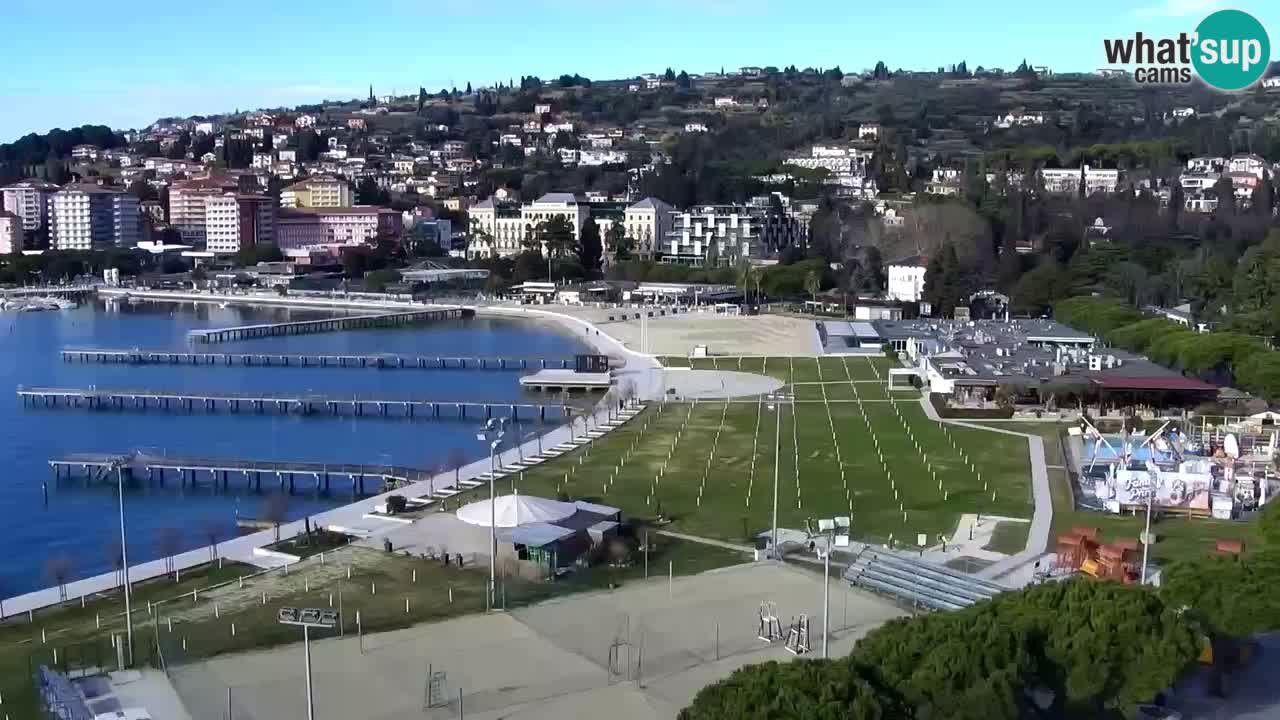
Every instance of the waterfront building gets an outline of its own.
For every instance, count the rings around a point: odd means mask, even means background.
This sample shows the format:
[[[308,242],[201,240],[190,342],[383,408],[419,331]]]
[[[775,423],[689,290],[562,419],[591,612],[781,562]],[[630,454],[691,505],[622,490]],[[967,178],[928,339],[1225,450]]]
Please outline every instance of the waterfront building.
[[[59,250],[91,250],[109,247],[134,247],[142,238],[142,227],[140,205],[137,197],[120,189],[87,184],[74,184],[67,186],[52,196],[53,248]]]
[[[206,175],[201,177],[173,183],[169,193],[169,215],[170,225],[179,232],[183,244],[202,246],[206,241],[206,224],[207,200],[235,192],[239,186],[237,180],[227,175]]]
[[[244,249],[275,244],[276,205],[270,196],[227,193],[219,196],[206,198],[206,250],[218,254],[234,254]]]

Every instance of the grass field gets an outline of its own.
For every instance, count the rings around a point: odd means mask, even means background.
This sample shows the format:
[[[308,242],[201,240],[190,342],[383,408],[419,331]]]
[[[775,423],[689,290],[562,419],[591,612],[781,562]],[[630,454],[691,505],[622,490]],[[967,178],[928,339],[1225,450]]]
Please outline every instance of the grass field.
[[[802,528],[806,519],[852,514],[855,536],[881,542],[954,531],[959,515],[965,512],[995,513],[1015,517],[1030,517],[1029,462],[1025,440],[1012,436],[940,425],[927,418],[914,395],[891,400],[884,387],[890,362],[884,358],[716,357],[668,359],[672,365],[763,373],[786,381],[794,402],[783,404],[781,413],[765,399],[662,404],[586,448],[552,462],[505,478],[502,490],[596,500],[622,508],[627,515],[670,520],[672,530],[743,543],[770,526],[775,466],[778,478],[778,522],[783,527]]]

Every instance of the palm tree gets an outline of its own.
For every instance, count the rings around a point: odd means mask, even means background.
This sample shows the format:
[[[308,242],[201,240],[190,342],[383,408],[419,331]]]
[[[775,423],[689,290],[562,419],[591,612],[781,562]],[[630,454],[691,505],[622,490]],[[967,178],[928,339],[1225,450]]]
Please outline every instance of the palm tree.
[[[743,289],[744,300],[749,300],[748,294],[750,287],[756,273],[754,267],[745,259],[739,263],[737,270],[737,285]]]
[[[805,277],[804,285],[807,292],[811,295],[812,299],[816,302],[816,297],[821,287],[819,274],[814,270],[810,270]]]

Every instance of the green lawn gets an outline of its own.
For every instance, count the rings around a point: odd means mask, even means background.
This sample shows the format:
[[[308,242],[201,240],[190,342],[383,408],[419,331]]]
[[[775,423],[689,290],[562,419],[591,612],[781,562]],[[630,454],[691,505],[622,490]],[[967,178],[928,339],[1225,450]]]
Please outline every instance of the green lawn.
[[[1025,548],[1029,531],[1029,523],[1003,521],[996,524],[991,538],[986,545],[985,549],[1010,555],[1016,554]]]
[[[620,507],[630,516],[670,518],[673,530],[741,543],[769,526],[772,508],[774,465],[778,456],[779,523],[787,527],[802,527],[805,519],[853,513],[855,535],[879,541],[952,531],[963,512],[995,513],[1017,517],[1030,517],[1029,465],[1025,439],[983,431],[942,427],[926,418],[917,401],[899,403],[900,420],[890,402],[855,404],[849,381],[793,386],[799,401],[784,411],[780,428],[775,413],[762,403],[752,401],[675,403],[652,409],[592,446],[503,480],[528,493],[592,499]],[[889,467],[881,465],[872,433]],[[775,455],[775,437],[782,451]]]

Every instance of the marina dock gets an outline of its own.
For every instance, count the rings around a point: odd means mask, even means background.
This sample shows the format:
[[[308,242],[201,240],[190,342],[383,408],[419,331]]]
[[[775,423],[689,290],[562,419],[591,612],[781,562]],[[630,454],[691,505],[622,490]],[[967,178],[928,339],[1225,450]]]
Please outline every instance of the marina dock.
[[[266,476],[269,490],[273,484],[278,490],[292,493],[299,489],[330,492],[335,478],[340,482],[347,481],[352,495],[364,495],[366,480],[376,480],[376,492],[382,492],[387,485],[397,485],[429,480],[433,475],[429,470],[393,465],[348,464],[170,456],[137,452],[129,454],[71,454],[48,461],[58,478],[82,478],[89,482],[126,480],[135,481],[143,480],[162,487],[176,475],[180,487],[207,487],[226,490],[234,480],[238,487],[261,491]]]
[[[395,354],[310,354],[288,353],[210,353],[164,350],[86,348],[66,348],[61,351],[62,359],[67,362],[110,364],[262,367],[414,369],[437,370],[452,369],[507,370],[525,370],[570,369],[574,367],[574,358],[468,357],[451,357]]]
[[[456,319],[474,315],[474,309],[457,307],[434,307],[434,308],[402,312],[339,317],[311,320],[194,330],[188,331],[188,340],[194,343],[210,343],[230,342],[260,338],[343,331],[358,329],[397,327],[421,322]]]
[[[351,397],[317,394],[271,394],[197,393],[150,390],[79,388],[18,387],[17,394],[25,407],[82,408],[93,410],[155,410],[186,413],[293,414],[365,417],[489,419],[495,417],[506,417],[512,419],[563,419],[569,417],[570,408],[562,404],[524,404],[442,401],[404,398]]]

